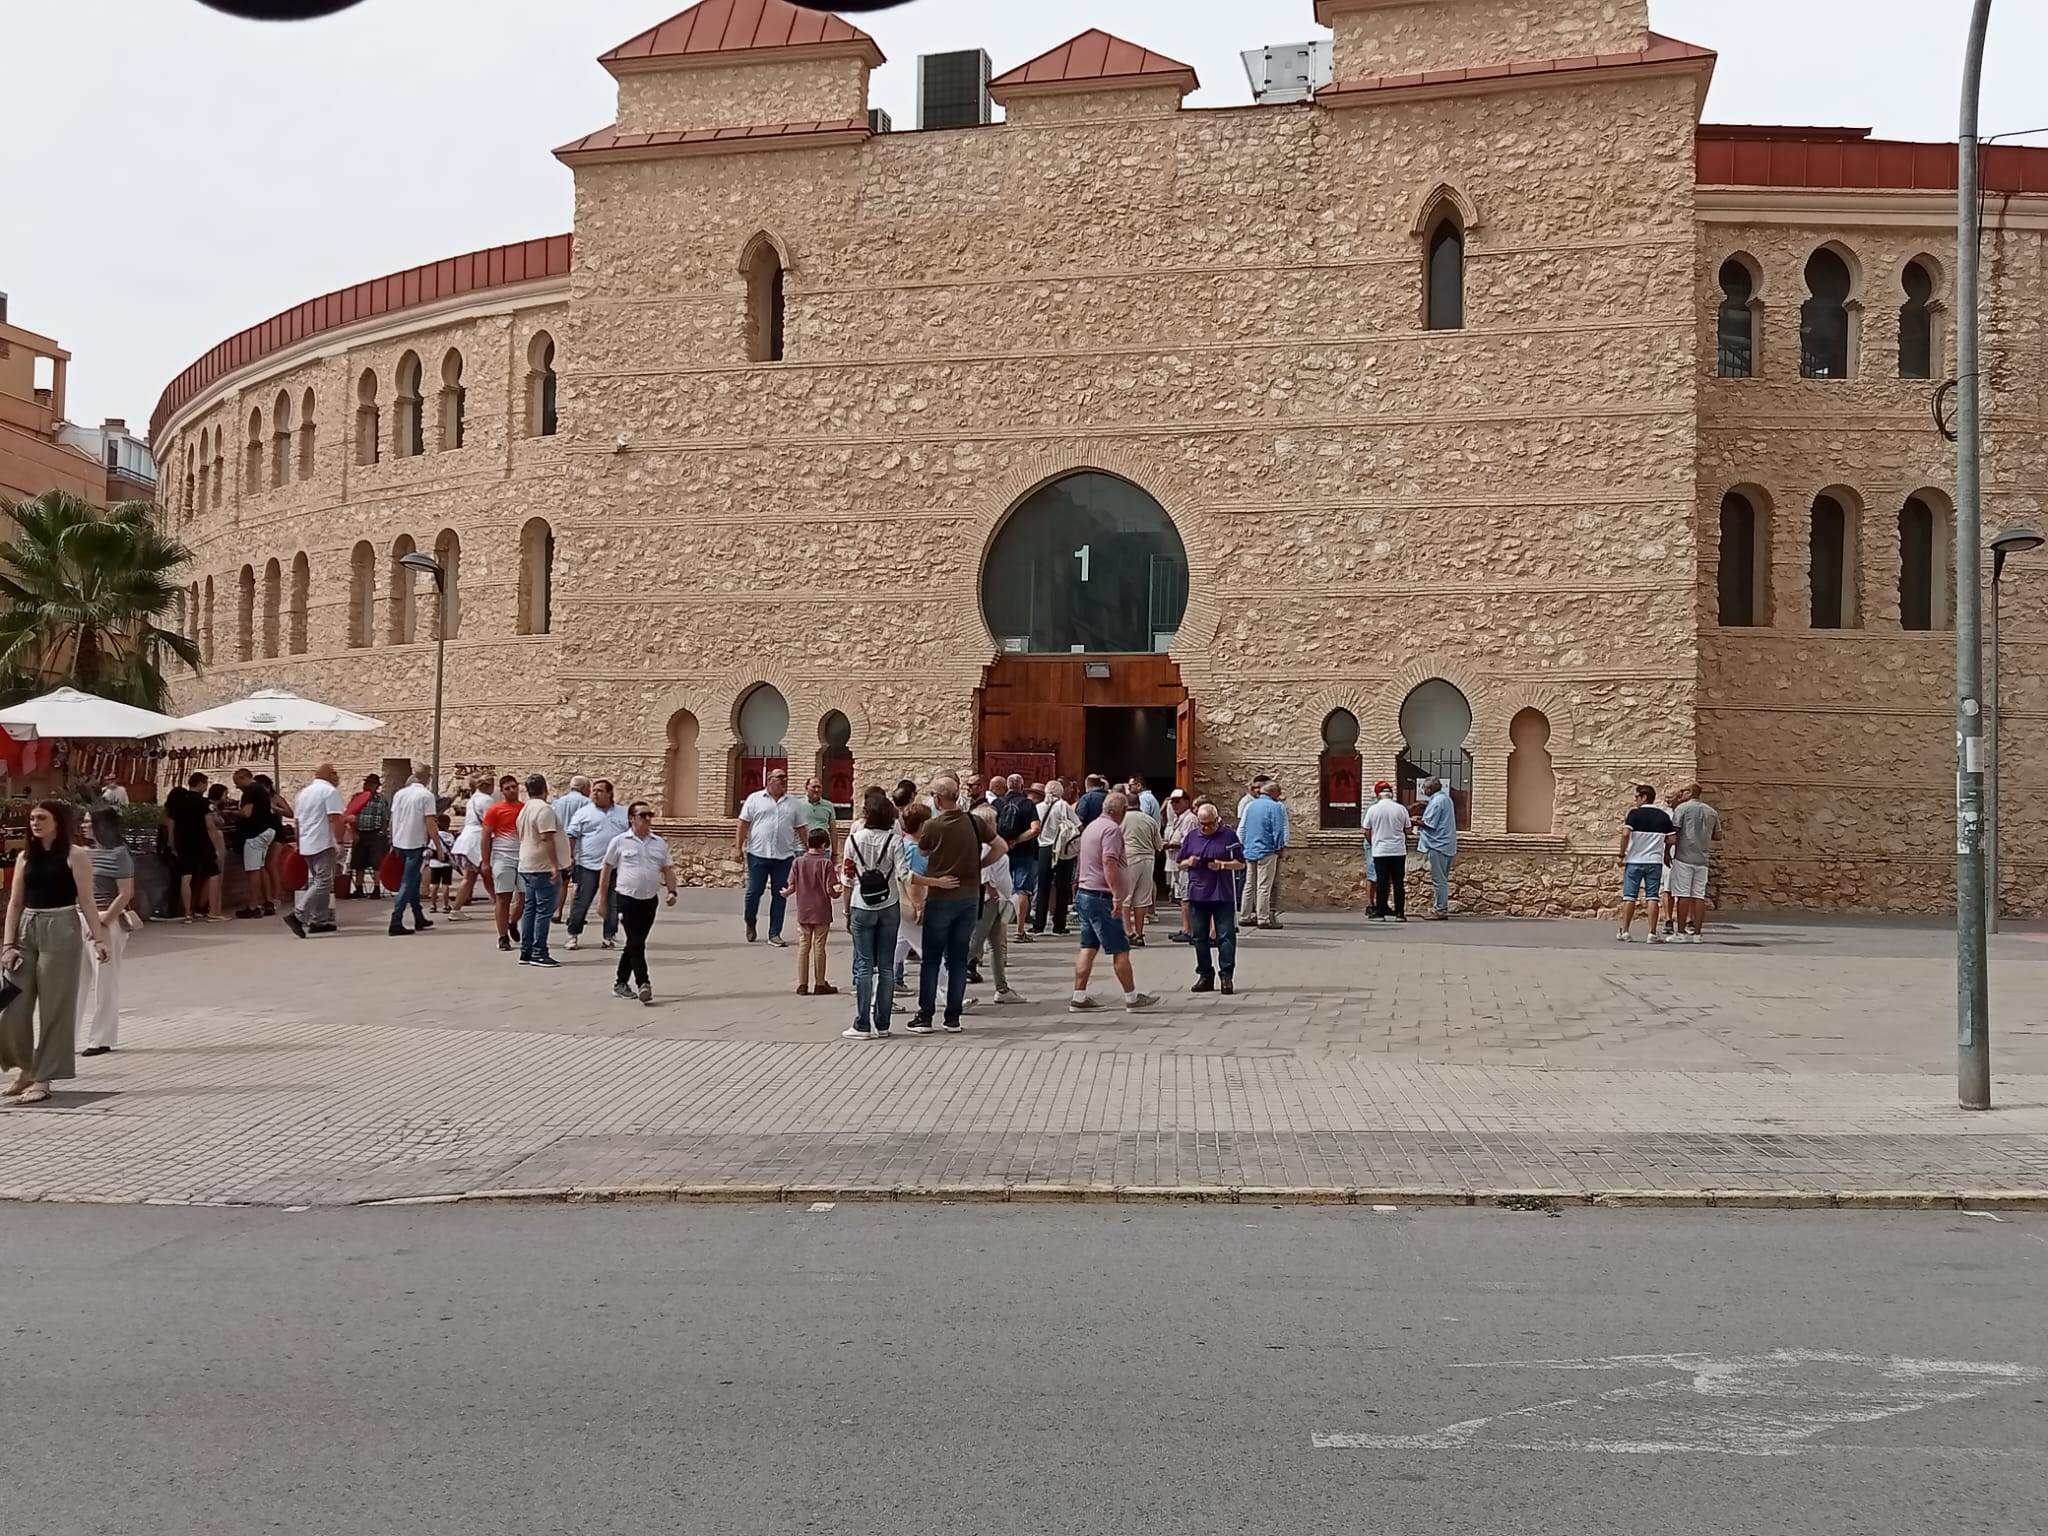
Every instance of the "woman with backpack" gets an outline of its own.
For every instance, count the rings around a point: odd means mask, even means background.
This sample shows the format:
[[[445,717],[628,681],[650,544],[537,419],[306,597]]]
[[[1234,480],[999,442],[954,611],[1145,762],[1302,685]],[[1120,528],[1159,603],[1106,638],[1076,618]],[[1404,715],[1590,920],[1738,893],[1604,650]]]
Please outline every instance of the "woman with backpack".
[[[850,832],[845,845],[843,874],[850,901],[856,1019],[843,1038],[861,1040],[888,1039],[894,992],[896,951],[902,913],[902,894],[911,879],[897,827],[898,809],[878,785],[865,791],[860,824]]]

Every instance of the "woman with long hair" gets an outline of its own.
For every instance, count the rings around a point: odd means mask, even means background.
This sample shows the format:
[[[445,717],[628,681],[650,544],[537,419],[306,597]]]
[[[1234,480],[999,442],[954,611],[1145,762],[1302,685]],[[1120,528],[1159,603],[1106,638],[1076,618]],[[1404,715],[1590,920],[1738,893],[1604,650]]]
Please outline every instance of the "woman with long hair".
[[[88,853],[92,874],[92,904],[98,911],[105,935],[106,959],[91,958],[82,1013],[85,1041],[81,1056],[97,1056],[113,1051],[118,1041],[119,1001],[121,965],[134,897],[134,861],[126,845],[118,814],[108,809],[93,813],[91,824],[94,841]]]
[[[17,862],[10,886],[0,958],[0,972],[20,989],[0,1014],[0,1069],[14,1069],[17,1078],[0,1095],[25,1106],[49,1101],[53,1081],[75,1077],[75,1041],[83,966],[80,919],[90,933],[94,960],[103,965],[110,961],[107,934],[92,896],[93,868],[86,850],[73,844],[70,806],[47,799],[31,808],[27,843]]]
[[[888,1038],[893,1000],[897,940],[901,926],[902,898],[910,877],[897,827],[900,812],[888,794],[876,785],[864,794],[861,824],[849,833],[844,852],[844,871],[851,904],[852,970],[857,1015],[852,1026],[842,1033],[849,1039]]]

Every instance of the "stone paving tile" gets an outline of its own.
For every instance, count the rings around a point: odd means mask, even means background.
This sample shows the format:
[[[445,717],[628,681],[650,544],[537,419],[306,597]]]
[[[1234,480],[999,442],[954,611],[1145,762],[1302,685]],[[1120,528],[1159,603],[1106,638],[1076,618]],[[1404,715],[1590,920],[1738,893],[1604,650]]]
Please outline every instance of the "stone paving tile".
[[[1952,1107],[1948,964],[1936,933],[1877,924],[1741,928],[1723,946],[1623,950],[1590,924],[1464,924],[1375,931],[1351,918],[1308,918],[1247,943],[1238,998],[1172,996],[1156,1014],[1071,1016],[1061,1006],[1070,950],[1048,942],[1019,949],[1015,979],[1038,1003],[977,1011],[965,1036],[861,1046],[835,1038],[851,1003],[794,998],[788,953],[732,943],[731,919],[703,909],[662,918],[654,954],[657,985],[688,990],[650,1010],[607,996],[608,954],[577,954],[556,974],[517,968],[474,922],[390,947],[356,909],[336,938],[299,944],[268,923],[144,932],[132,948],[123,1049],[83,1066],[60,1108],[0,1111],[0,1193],[19,1196],[314,1203],[568,1185],[813,1183],[877,1189],[1019,1184],[1843,1191],[2048,1188],[2048,945],[2032,932],[2001,936],[1997,953],[1999,1112],[1971,1117]],[[1145,981],[1190,964],[1176,945],[1139,954]]]

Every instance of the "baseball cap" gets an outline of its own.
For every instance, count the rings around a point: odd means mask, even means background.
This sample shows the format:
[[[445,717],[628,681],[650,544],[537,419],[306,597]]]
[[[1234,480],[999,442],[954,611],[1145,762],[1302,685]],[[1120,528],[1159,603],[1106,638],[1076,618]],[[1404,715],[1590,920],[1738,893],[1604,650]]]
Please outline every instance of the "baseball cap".
[[[1182,798],[1187,798],[1187,793],[1183,788],[1175,787],[1169,795],[1169,799]]]
[[[1373,791],[1377,794],[1382,792],[1391,791],[1394,787],[1390,782],[1385,780],[1376,782]]]

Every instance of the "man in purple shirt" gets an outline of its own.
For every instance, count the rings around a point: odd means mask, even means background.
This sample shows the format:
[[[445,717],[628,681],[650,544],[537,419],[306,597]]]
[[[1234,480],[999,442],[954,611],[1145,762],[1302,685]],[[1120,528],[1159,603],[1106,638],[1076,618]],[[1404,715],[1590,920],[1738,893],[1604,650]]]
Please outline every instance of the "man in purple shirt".
[[[1243,847],[1235,831],[1222,823],[1217,806],[1205,797],[1196,807],[1197,827],[1185,835],[1179,849],[1180,867],[1187,872],[1188,903],[1196,948],[1197,980],[1191,992],[1216,991],[1219,963],[1221,993],[1232,994],[1236,946],[1236,913],[1234,872],[1245,867]],[[1216,949],[1212,965],[1212,941]]]
[[[1103,800],[1101,812],[1082,831],[1079,846],[1075,910],[1080,920],[1080,946],[1076,961],[1070,1012],[1094,1011],[1103,1006],[1089,995],[1088,984],[1097,951],[1109,953],[1127,1011],[1152,1007],[1159,999],[1136,989],[1127,936],[1117,910],[1127,885],[1122,825],[1129,803],[1122,792],[1108,792]]]

